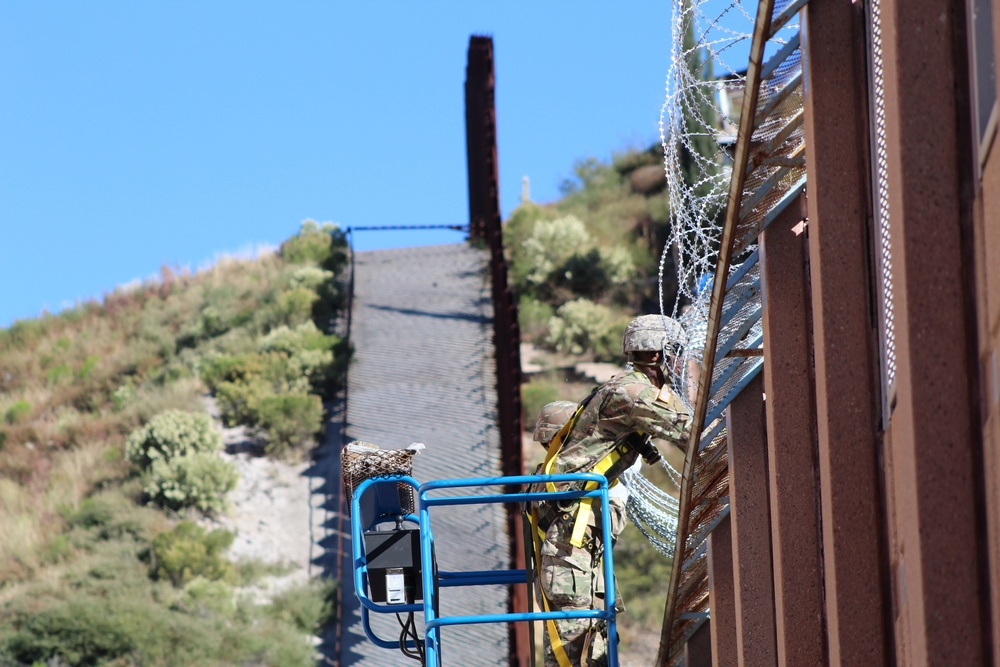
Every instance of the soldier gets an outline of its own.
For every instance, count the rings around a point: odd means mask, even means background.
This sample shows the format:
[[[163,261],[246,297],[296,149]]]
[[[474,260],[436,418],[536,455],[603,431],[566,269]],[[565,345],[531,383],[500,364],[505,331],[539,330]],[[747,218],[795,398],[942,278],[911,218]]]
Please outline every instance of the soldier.
[[[684,448],[689,418],[667,381],[671,374],[679,372],[685,335],[681,326],[673,319],[657,315],[643,315],[631,321],[624,332],[622,350],[629,362],[624,370],[593,391],[573,417],[553,438],[542,471],[547,474],[598,472],[606,476],[610,485],[617,485],[618,477],[641,456],[651,464],[661,457],[649,437],[658,438]],[[603,588],[602,558],[604,549],[599,512],[589,499],[559,502],[539,501],[533,504],[532,522],[536,525],[539,584],[546,610],[581,610],[595,608]],[[604,666],[607,661],[607,624],[589,619],[567,619],[546,622],[545,645],[545,667]],[[612,533],[615,538],[625,524],[624,512],[612,511]],[[567,489],[569,483],[545,485],[549,491]],[[611,509],[623,508],[623,503],[611,503]]]

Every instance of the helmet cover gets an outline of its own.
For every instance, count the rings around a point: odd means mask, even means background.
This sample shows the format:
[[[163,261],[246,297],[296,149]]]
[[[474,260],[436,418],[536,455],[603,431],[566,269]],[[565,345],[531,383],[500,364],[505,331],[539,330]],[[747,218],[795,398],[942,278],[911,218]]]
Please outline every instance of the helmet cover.
[[[643,351],[655,351],[674,350],[673,354],[677,354],[676,348],[682,348],[686,342],[686,337],[683,327],[675,319],[660,315],[651,314],[638,316],[627,325],[622,339],[622,353],[626,355],[632,352]]]
[[[549,443],[562,427],[571,419],[579,404],[573,402],[560,400],[549,403],[542,408],[537,420],[533,436],[534,441],[540,442],[547,448]]]

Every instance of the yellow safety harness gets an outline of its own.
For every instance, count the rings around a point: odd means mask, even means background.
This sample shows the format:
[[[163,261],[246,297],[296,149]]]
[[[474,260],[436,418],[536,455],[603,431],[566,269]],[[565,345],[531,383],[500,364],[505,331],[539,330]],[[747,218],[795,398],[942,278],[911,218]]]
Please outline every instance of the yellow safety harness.
[[[596,390],[582,402],[573,415],[551,440],[545,459],[538,472],[547,475],[551,474],[552,466],[561,449],[564,439],[572,430],[580,414],[596,393]],[[577,508],[570,543],[576,547],[583,547],[583,537],[593,513],[593,498],[586,497],[580,500]],[[530,512],[525,514],[530,522],[537,580],[541,581],[541,541],[545,539],[548,526],[541,527],[537,507],[533,502]],[[554,620],[550,619],[545,622],[551,646],[560,667],[573,667],[560,637]],[[625,444],[621,443],[594,465],[591,471],[604,475],[614,466],[629,449]],[[539,585],[540,596],[544,611],[550,611],[550,606],[543,588]],[[591,481],[586,483],[584,489],[589,490],[599,489],[599,483]],[[559,490],[553,482],[546,482],[546,491],[555,492]],[[608,485],[613,486],[618,483],[617,478]]]

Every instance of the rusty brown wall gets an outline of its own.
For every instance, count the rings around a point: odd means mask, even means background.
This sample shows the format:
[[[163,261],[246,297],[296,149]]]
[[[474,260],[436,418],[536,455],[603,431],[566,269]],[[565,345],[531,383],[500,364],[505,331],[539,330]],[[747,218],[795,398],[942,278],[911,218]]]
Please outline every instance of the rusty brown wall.
[[[765,325],[770,335],[806,335],[803,350],[765,339],[765,377],[770,405],[766,432],[772,467],[770,482],[773,563],[753,563],[753,553],[731,546],[739,593],[740,570],[773,568],[780,656],[792,645],[781,628],[821,624],[823,656],[808,664],[848,665],[1000,665],[1000,149],[996,140],[979,148],[972,131],[966,2],[947,0],[881,0],[887,139],[888,198],[897,373],[891,395],[881,384],[878,323],[877,234],[873,227],[866,2],[811,0],[804,11],[808,192],[807,255],[794,259],[797,246],[779,247],[779,225],[764,239]],[[783,573],[787,557],[801,557],[782,542],[783,527],[794,525],[779,504],[794,489],[780,477],[781,447],[811,439],[810,420],[816,420],[818,504],[823,611],[797,612],[786,592],[796,578]],[[718,623],[734,614],[727,558],[718,551],[728,540],[712,540],[712,592],[715,665],[737,662],[721,645],[731,637]],[[811,363],[816,396],[792,418],[777,404],[810,391],[803,359]],[[789,291],[784,313],[766,312],[780,302],[766,298],[798,284],[808,286],[807,296]],[[994,53],[1000,64],[1000,0],[993,0]],[[795,321],[807,307],[812,313],[810,330]],[[797,497],[809,498],[808,484]]]

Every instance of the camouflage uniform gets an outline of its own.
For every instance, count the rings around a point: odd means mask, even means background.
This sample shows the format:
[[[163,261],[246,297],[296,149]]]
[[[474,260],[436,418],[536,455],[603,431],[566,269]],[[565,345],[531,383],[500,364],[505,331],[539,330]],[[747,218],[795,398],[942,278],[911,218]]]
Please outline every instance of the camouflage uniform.
[[[610,483],[635,462],[639,454],[634,448],[622,448],[623,441],[631,434],[638,433],[671,442],[682,447],[686,446],[685,433],[688,419],[679,400],[668,388],[659,389],[640,371],[628,368],[598,388],[577,419],[548,470],[552,474],[587,472],[617,447],[622,459],[606,473]],[[603,608],[603,571],[599,505],[595,504],[594,512],[590,515],[582,547],[573,546],[570,539],[576,520],[577,501],[571,501],[568,506],[560,507],[555,503],[541,501],[536,504],[536,513],[552,519],[540,547],[540,586],[551,610],[575,610]],[[586,619],[568,619],[555,622],[559,637],[571,665],[606,665],[607,629],[604,623]],[[610,503],[613,539],[617,538],[626,523],[623,502]],[[545,637],[545,667],[560,667],[547,631]],[[570,485],[565,483],[555,485],[562,490]]]

